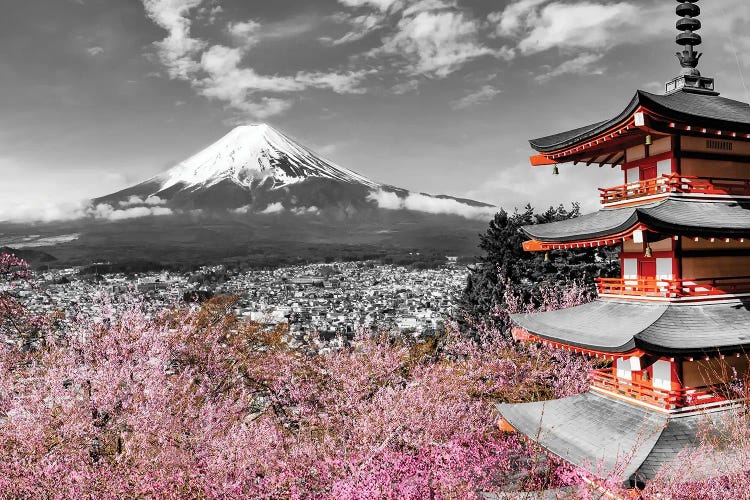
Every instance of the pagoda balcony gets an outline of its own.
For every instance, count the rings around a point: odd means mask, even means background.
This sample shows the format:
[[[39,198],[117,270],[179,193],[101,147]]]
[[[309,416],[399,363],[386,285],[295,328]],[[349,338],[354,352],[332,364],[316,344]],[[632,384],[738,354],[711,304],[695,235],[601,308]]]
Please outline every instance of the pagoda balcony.
[[[600,278],[596,279],[599,296],[615,296],[672,299],[695,298],[708,298],[716,296],[746,294],[750,293],[750,277],[733,277],[731,278],[701,279],[686,280],[688,279],[667,280],[655,278]]]
[[[648,197],[677,193],[682,194],[698,194],[718,196],[750,196],[750,180],[711,177],[710,178],[683,176],[675,174],[670,174],[655,178],[634,182],[610,188],[599,188],[601,204],[605,205]]]
[[[685,408],[722,406],[733,403],[734,398],[728,397],[728,392],[726,387],[720,385],[703,387],[685,387],[677,389],[666,389],[655,387],[651,381],[640,381],[618,378],[616,369],[614,367],[598,370],[593,370],[590,375],[591,389],[604,391],[612,395],[671,411]]]

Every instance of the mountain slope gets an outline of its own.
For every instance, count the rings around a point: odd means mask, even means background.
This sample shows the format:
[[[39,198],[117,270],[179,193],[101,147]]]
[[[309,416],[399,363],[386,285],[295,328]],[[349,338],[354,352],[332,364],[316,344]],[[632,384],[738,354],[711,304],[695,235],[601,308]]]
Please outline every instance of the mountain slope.
[[[265,124],[240,126],[234,129],[217,142],[163,174],[153,179],[161,183],[161,191],[180,185],[187,189],[199,187],[209,187],[225,180],[250,188],[270,179],[274,183],[269,187],[276,189],[301,182],[309,178],[331,179],[351,184],[361,184],[377,189],[380,185],[354,172],[338,166],[320,157],[312,151]]]
[[[60,260],[56,264],[85,265],[93,261],[129,262],[140,261],[203,264],[232,259],[261,264],[329,259],[388,257],[426,253],[437,255],[472,255],[488,220],[494,215],[495,207],[475,201],[415,192],[376,182],[327,160],[266,124],[237,127],[207,148],[161,174],[129,188],[94,200],[81,217],[73,220],[33,225],[0,224],[0,234],[10,241],[22,240],[30,235],[50,241],[49,247],[39,247]]]
[[[161,205],[174,209],[215,211],[220,210],[240,210],[244,213],[266,213],[273,211],[287,210],[296,213],[310,213],[330,209],[347,212],[379,209],[378,202],[373,193],[387,192],[398,197],[395,203],[390,201],[388,208],[400,205],[399,201],[411,196],[409,191],[373,181],[355,172],[335,164],[266,124],[239,126],[213,144],[167,171],[131,188],[94,200],[94,204],[106,204],[115,207],[125,207]],[[482,203],[444,196],[434,197],[420,192],[419,196],[442,200],[452,200],[458,204],[473,207],[492,207]]]

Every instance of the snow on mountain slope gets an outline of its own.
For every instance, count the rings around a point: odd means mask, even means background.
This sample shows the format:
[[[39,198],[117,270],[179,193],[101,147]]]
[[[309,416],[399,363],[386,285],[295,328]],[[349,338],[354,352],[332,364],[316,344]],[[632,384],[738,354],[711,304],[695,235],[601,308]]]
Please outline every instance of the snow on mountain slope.
[[[302,214],[317,214],[322,211],[334,217],[351,217],[355,213],[375,216],[378,210],[407,210],[437,214],[455,214],[467,217],[487,217],[494,207],[486,204],[447,196],[433,196],[375,182],[355,172],[337,165],[266,124],[239,126],[211,145],[165,172],[139,184],[91,201],[97,212],[109,217],[125,215],[157,215],[169,212],[187,212],[257,214],[281,213]]]
[[[273,182],[273,190],[298,183],[310,178],[330,179],[352,184],[361,184],[376,190],[382,186],[361,175],[337,165],[323,158],[266,124],[238,126],[212,145],[148,182],[155,182],[160,185],[159,192],[178,186],[190,190],[210,187],[224,181],[229,181],[240,186],[250,188],[270,178]]]

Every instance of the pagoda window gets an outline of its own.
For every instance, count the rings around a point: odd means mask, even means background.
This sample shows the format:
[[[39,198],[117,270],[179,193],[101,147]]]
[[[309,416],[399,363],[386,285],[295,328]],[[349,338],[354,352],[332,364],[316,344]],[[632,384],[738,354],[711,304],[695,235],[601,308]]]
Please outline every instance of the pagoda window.
[[[668,390],[672,390],[672,363],[664,360],[657,360],[652,367],[652,383],[654,388]]]
[[[626,176],[625,179],[626,184],[634,183],[640,181],[640,169],[637,167],[633,167],[626,170],[625,171]]]
[[[671,258],[656,258],[656,277],[661,280],[672,280],[674,277],[674,260]]]
[[[667,175],[671,175],[673,172],[673,159],[665,159],[657,162],[657,177],[659,177]]]
[[[622,357],[616,360],[616,371],[618,379],[631,380],[632,382],[632,371],[630,359]]]
[[[623,279],[629,279],[634,280],[638,278],[638,260],[633,258],[627,258],[623,259],[623,263],[622,267],[623,271]]]

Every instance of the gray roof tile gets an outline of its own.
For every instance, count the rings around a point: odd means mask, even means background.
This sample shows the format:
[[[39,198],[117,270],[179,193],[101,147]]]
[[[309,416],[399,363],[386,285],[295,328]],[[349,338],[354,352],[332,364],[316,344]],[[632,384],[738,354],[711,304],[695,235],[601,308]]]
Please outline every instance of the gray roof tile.
[[[707,237],[739,237],[750,236],[750,203],[698,201],[675,198],[671,198],[660,202],[633,207],[606,209],[579,217],[553,223],[524,226],[522,230],[530,237],[540,241],[555,243],[563,243],[585,239],[604,238],[627,230],[641,222],[656,230],[670,234]]]
[[[511,316],[513,323],[539,337],[577,347],[613,353],[627,352],[637,347],[649,352],[673,355],[697,355],[720,351],[728,352],[750,346],[750,301],[737,300],[729,303],[709,304],[643,303],[609,300],[598,300],[578,307],[540,313]]]
[[[681,91],[668,95],[653,94],[643,91],[638,91],[626,108],[614,118],[564,132],[536,139],[530,141],[531,146],[539,152],[548,152],[563,148],[597,135],[628,118],[640,105],[676,120],[684,120],[694,125],[712,128],[730,128],[742,131],[750,128],[750,104],[721,97]]]
[[[698,445],[697,433],[700,426],[707,423],[719,429],[722,424],[721,418],[727,411],[683,416],[670,416],[590,392],[571,397],[551,401],[514,404],[498,404],[497,408],[504,419],[516,429],[554,454],[603,478],[616,473],[625,485],[651,480],[660,468],[671,463],[681,450]],[[722,473],[721,466],[710,472],[717,475]]]

